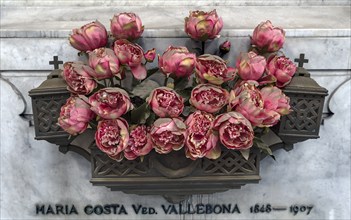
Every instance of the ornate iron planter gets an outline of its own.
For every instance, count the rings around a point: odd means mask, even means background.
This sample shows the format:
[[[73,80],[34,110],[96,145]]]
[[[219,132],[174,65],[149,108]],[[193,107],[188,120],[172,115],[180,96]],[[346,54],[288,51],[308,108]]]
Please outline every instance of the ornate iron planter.
[[[64,153],[73,151],[83,156],[91,162],[92,177],[90,181],[93,185],[104,186],[114,190],[143,195],[163,195],[169,202],[179,202],[187,196],[194,194],[212,193],[240,187],[250,183],[258,183],[261,178],[259,174],[260,166],[260,160],[264,157],[257,148],[252,150],[247,161],[238,151],[229,150],[223,147],[221,157],[215,160],[201,159],[195,161],[185,158],[182,151],[174,152],[167,155],[160,155],[154,152],[144,157],[143,161],[138,160],[132,161],[124,160],[117,162],[111,159],[95,146],[94,131],[90,129],[72,139],[56,124],[61,107],[69,96],[65,82],[60,77],[60,70],[55,69],[39,87],[29,91],[32,101],[36,139],[43,140],[59,145],[59,150]],[[291,150],[294,144],[312,138],[318,138],[319,128],[321,121],[324,99],[328,92],[325,88],[320,87],[303,67],[299,67],[290,84],[283,90],[290,98],[290,102],[293,112],[282,118],[279,124],[270,129],[265,138],[272,150],[280,149]]]

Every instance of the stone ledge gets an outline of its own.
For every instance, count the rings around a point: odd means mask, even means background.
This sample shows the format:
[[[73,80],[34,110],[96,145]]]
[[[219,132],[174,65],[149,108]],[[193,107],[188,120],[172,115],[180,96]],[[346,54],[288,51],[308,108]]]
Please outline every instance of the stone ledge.
[[[224,27],[221,33],[223,37],[234,37],[247,36],[251,34],[254,27],[260,22],[269,19],[277,26],[285,27],[287,37],[346,37],[351,36],[350,23],[351,11],[349,6],[305,6],[301,7],[297,6],[265,6],[261,7],[249,6],[215,6],[211,7],[183,6],[156,7],[124,6],[116,8],[112,7],[98,6],[100,7],[65,7],[61,8],[47,7],[3,7],[1,18],[1,38],[67,38],[72,29],[80,26],[97,19],[104,24],[109,30],[109,21],[115,13],[127,11],[132,11],[138,14],[141,18],[145,26],[143,37],[148,38],[163,37],[161,38],[182,37],[187,37],[183,30],[184,17],[188,16],[188,11],[193,9],[210,10],[216,7],[220,16],[222,16],[224,21]]]

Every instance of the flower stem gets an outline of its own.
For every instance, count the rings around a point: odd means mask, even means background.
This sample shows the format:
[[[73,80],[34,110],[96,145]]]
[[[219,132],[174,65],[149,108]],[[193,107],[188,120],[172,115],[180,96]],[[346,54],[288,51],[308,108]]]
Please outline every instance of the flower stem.
[[[168,76],[166,76],[164,82],[164,86],[167,86],[168,80]]]
[[[201,41],[202,51],[201,50],[202,54],[201,55],[205,54],[205,41]]]
[[[115,86],[113,80],[113,78],[110,78],[110,87],[114,87]]]

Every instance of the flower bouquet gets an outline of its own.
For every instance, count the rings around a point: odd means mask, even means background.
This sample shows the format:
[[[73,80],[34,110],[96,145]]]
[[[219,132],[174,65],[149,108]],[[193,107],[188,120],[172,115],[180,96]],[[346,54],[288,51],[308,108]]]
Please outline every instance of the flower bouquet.
[[[73,136],[78,135],[89,129],[95,131],[95,144],[99,150],[115,161],[142,159],[153,151],[162,155],[177,151],[182,152],[183,156],[195,161],[204,158],[214,160],[220,157],[223,149],[240,152],[245,159],[249,159],[250,149],[257,148],[273,157],[272,150],[259,138],[271,127],[277,124],[282,116],[290,113],[289,98],[280,89],[289,84],[296,71],[296,66],[280,52],[285,40],[285,32],[281,28],[275,27],[268,21],[259,24],[252,33],[250,51],[241,53],[237,59],[235,67],[229,67],[224,57],[231,47],[230,40],[222,43],[215,54],[206,54],[204,45],[206,41],[212,41],[218,37],[223,25],[222,19],[215,10],[210,12],[192,11],[185,19],[185,31],[200,47],[189,49],[183,46],[170,45],[163,53],[158,55],[158,68],[148,68],[149,63],[155,62],[156,49],[144,50],[137,42],[144,30],[141,19],[135,13],[121,13],[112,17],[109,34],[103,25],[97,21],[85,25],[78,29],[74,29],[69,38],[70,44],[79,51],[81,56],[86,56],[86,62],[65,62],[62,75],[72,95],[62,107],[58,123],[64,130]],[[152,88],[146,83],[154,78],[164,83]]]

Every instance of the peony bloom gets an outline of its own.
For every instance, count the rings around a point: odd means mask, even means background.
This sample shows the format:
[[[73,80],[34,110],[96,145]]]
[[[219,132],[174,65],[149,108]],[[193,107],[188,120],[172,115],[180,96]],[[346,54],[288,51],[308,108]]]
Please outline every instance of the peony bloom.
[[[167,87],[160,87],[153,90],[147,100],[148,103],[154,113],[160,117],[169,117],[173,118],[177,117],[183,112],[184,106],[183,101],[184,103],[184,99],[172,89],[171,89]]]
[[[134,13],[121,13],[117,15],[116,15],[112,18],[110,27],[112,35],[118,39],[123,39],[134,40],[139,38],[142,34],[144,30],[144,27],[139,16]]]
[[[212,114],[204,112],[198,110],[190,115],[185,122],[187,127],[187,134],[185,144],[185,149],[186,157],[194,160],[200,158],[206,157],[212,159],[217,159],[220,155],[221,150],[218,144],[218,137],[213,133],[212,129],[213,127],[214,117]]]
[[[93,69],[88,66],[83,64],[84,63],[76,62],[77,63],[71,62],[67,62],[63,65],[64,69],[62,75],[68,86],[68,90],[71,92],[75,94],[86,95],[90,93],[96,88],[97,84],[93,78],[91,77],[96,74],[95,73]]]
[[[140,156],[142,156],[146,155],[153,149],[153,145],[150,134],[149,135],[150,129],[150,128],[144,125],[139,125],[132,129],[132,130],[129,135],[129,140],[127,148],[124,151],[124,157],[129,160],[133,160]]]
[[[268,52],[275,52],[282,48],[283,45],[285,40],[285,31],[282,29],[278,27],[274,27],[270,21],[265,21],[267,22],[261,22],[254,30],[253,35],[251,39],[251,44],[256,46],[257,47],[262,50],[266,50]]]
[[[160,118],[155,121],[151,130],[151,137],[154,144],[155,151],[160,154],[165,154],[169,153],[173,150],[180,150],[184,146],[186,131],[186,127],[182,120],[178,118]]]
[[[218,130],[220,140],[223,145],[229,149],[240,150],[248,149],[252,147],[253,143],[254,136],[254,132],[252,127],[249,121],[241,114],[237,112],[229,112],[217,116],[214,122],[214,129]]]
[[[244,81],[235,88],[235,89],[230,92],[230,95],[228,109],[229,110],[235,111],[240,113],[250,121],[253,126],[264,127],[270,127],[274,125],[279,121],[280,117],[280,113],[273,108],[273,111],[271,106],[277,106],[278,99],[282,101],[282,112],[284,112],[286,106],[283,103],[286,98],[287,98],[278,88],[274,89],[274,93],[272,95],[270,87],[266,87],[261,90],[257,89],[258,83],[254,81]],[[275,95],[277,97],[272,97]],[[279,94],[278,89],[280,92]]]
[[[217,56],[208,54],[206,54],[198,57],[196,61],[196,73],[200,80],[204,82],[207,81],[212,84],[219,85],[220,85],[224,82],[226,82],[234,79],[236,71],[235,69],[231,67],[227,67],[226,62],[221,58]]]
[[[144,54],[145,60],[148,62],[153,62],[156,56],[156,51],[154,47],[153,49],[149,50],[145,53]]]
[[[92,111],[93,111],[99,116],[105,119],[115,119],[123,115],[133,108],[133,105],[131,104],[129,96],[125,90],[118,88],[112,87],[114,88],[108,87],[110,88],[105,88],[101,89],[89,97],[89,102],[91,106]]]
[[[95,75],[91,75],[98,80],[106,79],[111,77],[116,76],[121,79],[123,78],[119,67],[119,61],[112,49],[106,48],[98,48],[100,49],[96,49],[91,52],[89,52],[89,64],[95,71]]]
[[[142,64],[144,56],[143,50],[140,45],[132,43],[127,40],[123,39],[122,39],[120,40],[115,41],[114,46],[114,51],[120,62],[120,64],[129,66],[131,71],[133,75],[136,79],[141,80],[145,79],[147,75],[146,67]]]
[[[72,33],[69,38],[69,41],[72,46],[76,49],[80,51],[91,51],[98,48],[105,47],[108,41],[108,37],[106,29],[100,22],[97,21],[86,24],[79,29],[73,29]]]
[[[264,109],[268,111],[272,110],[280,114],[281,115],[286,115],[290,113],[290,99],[284,94],[282,90],[276,87],[265,87],[260,90],[264,104]]]
[[[225,41],[219,46],[219,50],[224,54],[229,52],[231,47],[231,42],[227,40]]]
[[[217,112],[227,104],[228,104],[228,100],[229,96],[228,91],[220,87],[209,84],[200,84],[194,88],[193,89],[191,93],[190,102],[193,106],[199,110],[204,111],[209,113],[213,113]]]
[[[219,33],[223,27],[223,23],[222,18],[218,16],[216,10],[212,10],[211,12],[197,11],[190,11],[189,15],[190,16],[185,18],[185,31],[192,39],[201,41],[205,41],[208,39],[213,39],[219,37]]]
[[[81,98],[77,97],[71,97],[67,99],[66,104],[61,107],[61,110],[60,115],[58,119],[58,123],[62,129],[72,135],[76,135],[81,133],[85,131],[88,125],[89,121],[93,119],[95,116],[94,111],[93,113],[90,109],[90,105],[83,101]]]
[[[125,119],[121,118],[110,120],[103,120],[99,121],[95,135],[95,139],[97,147],[103,152],[107,154],[111,158],[115,160],[119,161],[123,159],[123,152],[127,147],[129,139],[128,127],[128,123]]]
[[[285,85],[289,84],[296,71],[296,65],[290,60],[287,57],[283,56],[277,57],[279,56],[272,56],[268,59],[268,63],[266,68],[267,70],[267,74],[275,77],[277,87],[281,88],[287,86]]]
[[[179,47],[169,46],[167,50],[164,52],[162,56],[158,56],[159,59],[158,64],[161,71],[168,77],[171,75],[175,78],[189,77],[193,72],[195,65],[196,56],[192,53],[190,53],[186,47]]]
[[[258,55],[252,51],[248,53],[241,53],[239,58],[237,59],[236,66],[238,70],[238,75],[244,80],[256,80],[260,79],[263,74],[265,70],[266,64],[266,59],[262,56]]]

